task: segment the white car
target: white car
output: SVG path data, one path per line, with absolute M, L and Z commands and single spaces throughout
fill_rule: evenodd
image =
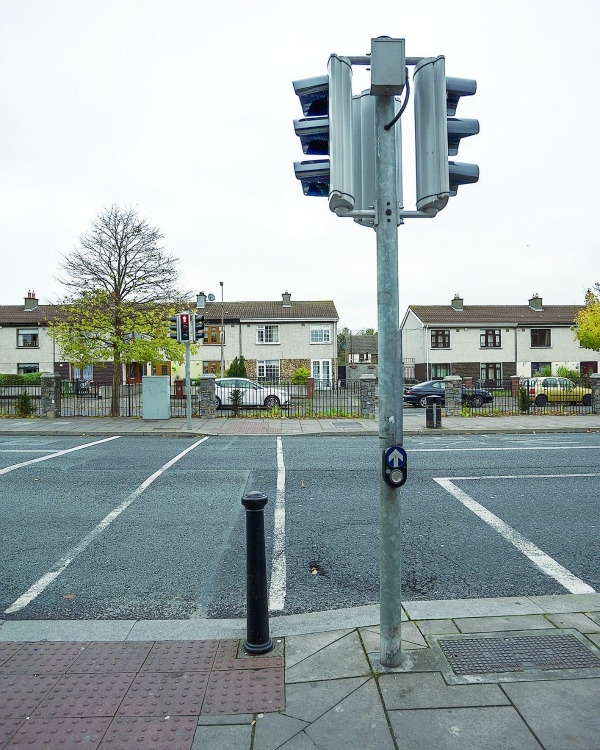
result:
M 289 393 L 283 389 L 267 385 L 262 385 L 245 378 L 221 378 L 215 380 L 216 409 L 232 404 L 231 395 L 233 390 L 239 390 L 242 394 L 242 406 L 264 406 L 268 408 L 279 406 L 285 407 L 289 406 L 290 400 Z

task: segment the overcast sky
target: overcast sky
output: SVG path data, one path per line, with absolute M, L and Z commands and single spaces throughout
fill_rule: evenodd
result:
M 63 291 L 55 279 L 61 252 L 70 252 L 98 212 L 114 203 L 132 206 L 164 235 L 164 247 L 181 261 L 183 288 L 219 295 L 222 280 L 226 300 L 276 300 L 287 290 L 295 300 L 334 300 L 343 326 L 377 328 L 375 232 L 329 212 L 326 199 L 304 197 L 292 163 L 303 158 L 291 121 L 302 116 L 291 80 L 326 74 L 329 54 L 363 55 L 370 51 L 371 38 L 382 35 L 405 38 L 407 57 L 446 55 L 446 75 L 477 79 L 478 93 L 461 102 L 456 116 L 479 118 L 481 134 L 464 141 L 456 159 L 480 165 L 480 183 L 463 187 L 435 219 L 411 219 L 399 228 L 400 319 L 408 304 L 448 304 L 456 292 L 469 304 L 525 304 L 534 291 L 548 304 L 583 304 L 585 290 L 600 279 L 598 217 L 600 213 L 600 57 L 598 50 L 599 0 L 406 1 L 305 0 L 301 2 L 254 0 L 0 0 L 0 246 L 3 262 L 0 277 L 0 304 L 20 304 L 31 288 L 44 303 L 57 301 Z M 413 115 L 409 104 L 404 117 L 404 206 L 414 210 Z M 368 87 L 368 73 L 355 67 L 355 91 Z

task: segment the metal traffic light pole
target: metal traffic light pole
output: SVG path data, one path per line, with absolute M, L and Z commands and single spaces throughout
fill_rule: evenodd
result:
M 392 445 L 402 445 L 403 432 L 402 417 L 402 373 L 401 338 L 399 326 L 398 257 L 398 209 L 396 169 L 397 159 L 394 127 L 386 130 L 384 126 L 390 123 L 396 114 L 394 96 L 375 96 L 376 162 L 376 194 L 377 216 L 375 224 L 377 248 L 378 375 L 379 379 L 379 440 L 382 453 Z M 381 474 L 379 495 L 380 537 L 380 661 L 384 666 L 395 667 L 401 664 L 401 516 L 399 488 L 389 486 Z

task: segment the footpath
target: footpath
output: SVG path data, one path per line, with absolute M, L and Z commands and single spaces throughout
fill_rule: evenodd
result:
M 24 620 L 0 613 L 0 750 L 27 748 L 181 750 L 534 750 L 600 750 L 600 593 L 589 593 L 489 599 L 403 602 L 402 614 L 402 665 L 396 669 L 383 668 L 379 660 L 379 608 L 375 606 L 270 618 L 273 651 L 261 656 L 245 654 L 246 621 L 197 619 L 167 621 L 104 620 L 86 621 Z M 146 435 L 178 437 L 208 435 L 377 435 L 377 423 L 370 420 L 292 420 L 236 419 L 194 420 L 190 431 L 184 419 L 153 423 L 132 419 L 69 419 L 48 420 L 0 419 L 0 446 L 9 436 L 46 435 Z M 404 435 L 600 432 L 600 415 L 445 418 L 440 429 L 426 429 L 424 410 L 405 410 Z

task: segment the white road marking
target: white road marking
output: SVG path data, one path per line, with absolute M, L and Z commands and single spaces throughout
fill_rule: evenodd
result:
M 269 592 L 269 611 L 280 611 L 284 608 L 286 592 L 286 567 L 285 544 L 285 467 L 284 463 L 281 437 L 277 436 L 277 473 L 276 496 L 274 514 L 273 553 Z
M 595 590 L 537 547 L 526 538 L 458 487 L 449 478 L 433 478 L 437 483 L 445 489 L 465 506 L 513 545 L 544 573 L 555 580 L 568 591 L 575 594 L 588 593 L 595 593 Z
M 566 478 L 589 477 L 596 477 L 600 476 L 600 473 L 596 472 L 592 472 L 590 473 L 571 473 L 549 474 L 533 474 L 527 475 L 523 474 L 515 475 L 497 475 L 467 476 L 453 476 L 451 480 L 474 480 L 497 479 L 524 479 L 531 478 L 535 479 L 546 478 Z
M 118 506 L 112 511 L 108 515 L 61 558 L 54 564 L 50 570 L 33 584 L 30 588 L 5 610 L 5 614 L 11 614 L 23 609 L 45 590 L 49 584 L 55 580 L 73 561 L 83 551 L 122 513 L 157 479 L 169 468 L 200 444 L 208 440 L 208 435 L 194 443 L 165 464 L 149 477 Z
M 122 436 L 112 436 L 107 438 L 88 443 L 68 449 L 57 451 L 50 454 L 16 464 L 0 469 L 0 475 L 5 474 L 20 468 L 57 457 L 66 454 L 120 438 Z
M 552 446 L 544 445 L 542 446 L 526 446 L 478 447 L 450 448 L 448 447 L 426 448 L 419 448 L 409 449 L 409 453 L 422 452 L 465 452 L 469 451 L 480 452 L 522 451 L 527 452 L 537 450 L 543 451 L 558 450 L 596 450 L 600 449 L 600 445 L 568 445 Z

